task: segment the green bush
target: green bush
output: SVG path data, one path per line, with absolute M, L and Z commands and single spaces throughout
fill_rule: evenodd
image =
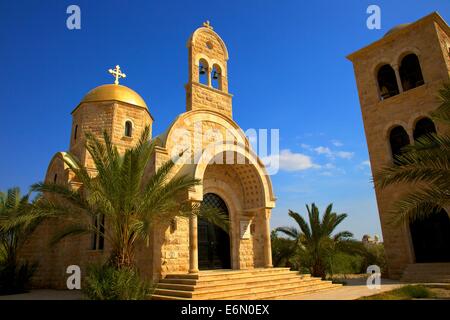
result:
M 117 269 L 110 265 L 107 264 L 103 265 L 92 265 L 88 267 L 88 270 L 85 283 L 83 286 L 83 291 L 87 298 L 93 300 L 141 300 L 145 299 L 147 295 L 151 293 L 152 289 L 151 284 L 141 278 L 137 270 L 128 268 Z
M 332 257 L 330 264 L 329 273 L 332 274 L 359 274 L 362 267 L 363 262 L 363 258 L 359 255 L 355 254 L 351 254 L 339 252 Z
M 30 264 L 28 262 L 17 265 L 4 263 L 0 265 L 0 294 L 4 295 L 7 294 L 15 294 L 29 291 L 31 278 L 35 272 L 37 268 L 37 264 Z
M 364 247 L 363 253 L 362 255 L 364 259 L 363 264 L 362 262 L 360 273 L 365 273 L 367 269 L 368 266 L 372 265 L 376 265 L 380 267 L 382 273 L 386 272 L 386 260 L 385 256 L 384 245 L 379 243 L 380 244 L 373 244 L 365 246 Z
M 432 297 L 432 295 L 431 291 L 427 288 L 421 285 L 408 285 L 399 289 L 399 291 L 406 296 L 417 299 L 422 298 L 428 298 Z
M 287 238 L 278 237 L 276 233 L 272 231 L 271 237 L 272 251 L 272 255 L 273 265 L 276 267 L 290 267 L 296 270 L 298 269 L 298 266 L 290 260 L 294 260 L 295 256 L 296 246 L 295 241 Z
M 428 287 L 421 285 L 407 285 L 400 288 L 378 294 L 360 298 L 360 300 L 408 300 L 415 299 L 432 298 L 436 298 L 436 294 L 431 291 Z

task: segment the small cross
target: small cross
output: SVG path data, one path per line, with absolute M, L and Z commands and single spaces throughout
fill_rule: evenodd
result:
M 119 65 L 116 65 L 115 69 L 110 69 L 107 71 L 115 77 L 115 82 L 114 82 L 117 86 L 119 83 L 119 78 L 126 78 L 126 74 L 122 73 Z
M 212 30 L 213 30 L 213 28 L 210 24 L 210 22 L 208 19 L 207 21 L 203 23 L 203 26 Z

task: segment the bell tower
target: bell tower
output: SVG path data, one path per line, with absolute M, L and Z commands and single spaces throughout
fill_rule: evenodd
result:
M 187 43 L 189 62 L 189 73 L 188 82 L 185 86 L 186 90 L 186 111 L 203 109 L 215 111 L 232 118 L 232 95 L 228 93 L 228 83 L 227 70 L 228 52 L 224 42 L 217 33 L 213 31 L 213 28 L 207 20 L 203 26 L 197 29 L 191 36 Z
M 379 40 L 349 55 L 348 59 L 353 63 L 371 166 L 373 174 L 388 165 L 395 163 L 395 158 L 407 144 L 411 144 L 423 134 L 431 133 L 444 134 L 447 129 L 439 123 L 434 123 L 428 114 L 439 106 L 437 96 L 442 84 L 450 80 L 450 28 L 438 13 L 433 13 L 412 23 L 398 25 L 389 31 Z M 398 200 L 410 189 L 411 185 L 398 184 L 384 189 L 375 188 L 390 278 L 400 278 L 408 264 L 439 262 L 450 262 L 450 221 L 444 212 L 434 217 L 398 227 L 389 223 L 389 215 L 393 202 Z

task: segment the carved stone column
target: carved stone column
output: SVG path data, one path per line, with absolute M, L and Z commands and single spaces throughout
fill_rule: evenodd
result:
M 197 215 L 193 214 L 192 214 L 189 219 L 189 273 L 198 273 L 199 269 L 198 268 L 198 230 L 197 232 L 198 226 L 198 220 Z
M 263 212 L 264 232 L 263 236 L 264 240 L 264 267 L 269 268 L 273 267 L 272 262 L 271 238 L 270 222 L 271 210 L 271 209 L 266 208 Z
M 211 77 L 212 67 L 210 66 L 208 66 L 207 71 L 207 83 L 208 87 L 212 87 L 212 81 Z

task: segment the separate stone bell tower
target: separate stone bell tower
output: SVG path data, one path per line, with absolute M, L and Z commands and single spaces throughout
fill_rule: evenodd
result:
M 186 104 L 187 111 L 201 109 L 212 110 L 232 118 L 232 95 L 228 93 L 227 63 L 228 59 L 228 51 L 223 41 L 213 30 L 208 21 L 202 27 L 196 30 L 187 42 L 189 62 L 189 77 L 186 86 Z
M 379 40 L 349 55 L 348 59 L 353 63 L 371 164 L 372 172 L 375 173 L 385 166 L 393 163 L 394 157 L 404 147 L 423 135 L 432 132 L 440 134 L 447 130 L 439 123 L 434 123 L 428 114 L 439 106 L 437 95 L 444 82 L 448 82 L 450 78 L 450 29 L 446 22 L 435 12 L 413 23 L 399 25 L 388 32 Z M 393 278 L 400 278 L 404 274 L 405 268 L 418 268 L 424 264 L 450 262 L 450 219 L 445 211 L 428 218 L 399 226 L 389 224 L 389 212 L 393 202 L 401 197 L 411 186 L 398 185 L 385 189 L 376 189 L 376 194 L 387 259 L 389 276 Z M 423 272 L 429 277 L 433 272 Z

